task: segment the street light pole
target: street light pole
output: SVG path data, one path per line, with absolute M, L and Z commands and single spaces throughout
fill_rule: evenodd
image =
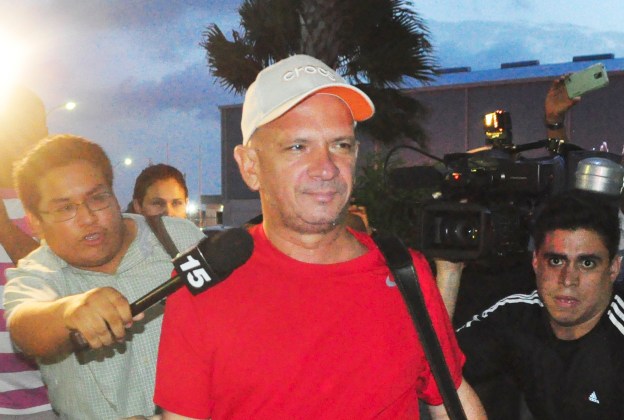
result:
M 132 158 L 128 157 L 127 157 L 117 162 L 113 167 L 113 169 L 117 168 L 122 163 L 127 167 L 131 166 L 133 162 Z
M 77 104 L 76 103 L 72 101 L 68 101 L 68 102 L 62 104 L 55 107 L 46 112 L 46 117 L 50 115 L 53 112 L 59 109 L 63 108 L 67 110 L 68 111 L 72 111 L 76 108 Z
M 198 164 L 199 168 L 198 175 L 198 180 L 199 210 L 199 227 L 202 228 L 204 223 L 203 216 L 202 193 L 202 161 L 201 142 L 198 147 L 198 158 L 199 160 Z

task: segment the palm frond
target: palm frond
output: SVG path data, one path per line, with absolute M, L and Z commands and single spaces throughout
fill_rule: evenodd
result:
M 221 86 L 230 91 L 240 94 L 244 93 L 248 87 L 253 81 L 258 73 L 263 67 L 262 63 L 255 59 L 251 49 L 244 37 L 241 37 L 237 32 L 233 32 L 233 41 L 228 40 L 218 26 L 213 24 L 209 26 L 203 34 L 203 39 L 200 45 L 206 49 L 206 56 L 211 73 L 219 80 Z
M 304 53 L 317 57 L 335 69 L 351 82 L 358 85 L 370 95 L 378 110 L 375 117 L 361 126 L 379 141 L 387 143 L 410 139 L 422 145 L 426 143 L 426 134 L 420 124 L 426 112 L 422 104 L 398 90 L 406 77 L 414 78 L 425 83 L 435 77 L 436 65 L 427 27 L 414 10 L 413 2 L 405 0 L 343 0 L 339 2 L 332 0 L 244 0 L 239 9 L 241 32 L 233 31 L 230 41 L 216 25 L 210 25 L 204 33 L 201 45 L 206 51 L 208 66 L 223 87 L 240 94 L 244 92 L 262 68 L 295 53 Z

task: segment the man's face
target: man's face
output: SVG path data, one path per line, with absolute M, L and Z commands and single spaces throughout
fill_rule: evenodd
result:
M 260 191 L 265 225 L 274 228 L 279 226 L 299 233 L 323 233 L 332 230 L 344 217 L 352 190 L 357 152 L 357 144 L 354 137 L 353 118 L 347 105 L 337 97 L 324 94 L 317 94 L 308 98 L 279 118 L 261 127 L 253 137 L 245 152 L 248 159 L 237 158 L 249 186 Z
M 610 302 L 613 284 L 620 267 L 620 258 L 616 257 L 610 262 L 608 251 L 601 237 L 594 230 L 579 229 L 575 230 L 555 230 L 546 234 L 543 245 L 533 254 L 533 265 L 536 275 L 538 292 L 549 314 L 551 327 L 558 338 L 568 340 L 576 339 L 588 333 L 597 323 Z
M 141 204 L 136 199 L 134 202 L 135 211 L 146 216 L 159 215 L 163 215 L 182 218 L 186 218 L 186 211 L 187 199 L 184 188 L 173 178 L 169 178 L 161 180 L 157 180 L 147 188 L 145 196 Z
M 111 266 L 115 269 L 123 254 L 124 239 L 127 237 L 118 203 L 111 191 L 101 171 L 91 163 L 80 160 L 61 167 L 53 168 L 37 181 L 37 187 L 42 197 L 38 205 L 39 215 L 31 215 L 34 229 L 43 236 L 52 250 L 65 261 L 75 267 L 93 271 L 110 272 Z M 62 222 L 54 221 L 53 212 L 62 213 L 69 205 L 81 203 L 77 209 L 75 217 Z M 96 211 L 90 210 L 87 206 L 86 199 L 95 202 L 94 207 L 110 204 L 107 208 Z M 103 201 L 108 197 L 110 201 Z

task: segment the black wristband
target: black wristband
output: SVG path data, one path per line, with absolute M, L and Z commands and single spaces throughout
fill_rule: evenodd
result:
M 562 122 L 550 123 L 546 121 L 545 124 L 546 128 L 547 128 L 550 130 L 558 130 L 563 128 L 564 127 L 564 123 Z

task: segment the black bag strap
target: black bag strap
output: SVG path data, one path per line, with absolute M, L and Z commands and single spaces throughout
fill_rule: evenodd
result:
M 422 293 L 412 258 L 407 248 L 397 236 L 383 233 L 374 233 L 373 239 L 384 256 L 387 264 L 393 274 L 397 286 L 401 292 L 423 346 L 423 349 L 440 392 L 448 415 L 450 419 L 465 420 L 466 416 L 454 385 L 437 336 L 434 330 Z
M 165 226 L 161 215 L 157 215 L 153 216 L 145 216 L 145 219 L 155 235 L 163 246 L 172 259 L 176 257 L 179 252 L 176 246 L 168 232 Z

